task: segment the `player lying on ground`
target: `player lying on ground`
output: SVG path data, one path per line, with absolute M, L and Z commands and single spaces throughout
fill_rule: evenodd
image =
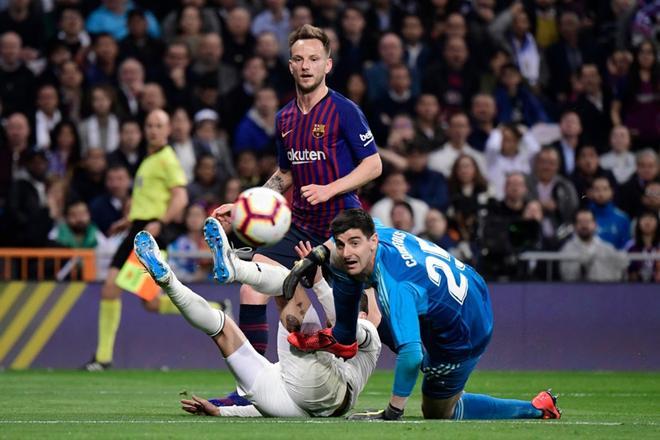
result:
M 355 336 L 360 294 L 365 286 L 374 287 L 382 318 L 379 330 L 382 339 L 397 355 L 392 396 L 386 410 L 359 416 L 365 419 L 400 419 L 421 369 L 424 375 L 422 387 L 422 411 L 425 418 L 442 419 L 480 419 L 559 418 L 561 414 L 556 405 L 556 398 L 548 392 L 541 392 L 531 402 L 496 398 L 484 395 L 464 393 L 464 386 L 490 341 L 493 321 L 488 289 L 482 277 L 471 267 L 461 262 L 436 245 L 405 232 L 374 223 L 368 213 L 360 209 L 342 211 L 331 223 L 333 241 L 318 247 L 294 267 L 284 285 L 286 297 L 294 291 L 303 273 L 316 271 L 316 265 L 327 261 L 333 276 L 333 290 L 337 319 L 335 327 L 322 330 L 314 335 L 291 333 L 288 340 L 302 350 L 325 350 L 350 359 L 357 347 Z
M 368 378 L 375 368 L 381 346 L 374 323 L 360 318 L 357 330 L 360 348 L 356 357 L 348 361 L 344 361 L 329 353 L 304 353 L 294 348 L 287 342 L 288 330 L 300 330 L 303 323 L 311 322 L 318 330 L 321 326 L 306 294 L 296 296 L 281 311 L 278 335 L 278 349 L 279 363 L 273 364 L 256 352 L 233 320 L 221 311 L 211 308 L 204 299 L 182 284 L 162 259 L 156 242 L 148 232 L 142 231 L 135 237 L 135 249 L 137 256 L 154 280 L 159 284 L 190 323 L 210 336 L 219 348 L 238 384 L 239 393 L 247 398 L 254 406 L 219 408 L 204 399 L 193 396 L 192 400 L 186 399 L 182 401 L 183 409 L 189 412 L 213 415 L 253 417 L 258 416 L 285 417 L 327 417 L 340 416 L 353 407 Z M 205 226 L 205 236 L 214 256 L 223 255 L 222 248 L 228 249 L 228 242 L 217 220 L 211 219 Z

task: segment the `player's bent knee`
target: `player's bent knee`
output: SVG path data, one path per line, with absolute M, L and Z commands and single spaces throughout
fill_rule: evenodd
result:
M 456 404 L 460 397 L 460 392 L 458 395 L 445 399 L 435 399 L 425 395 L 423 395 L 422 406 L 422 414 L 425 419 L 453 419 Z
M 270 296 L 265 295 L 257 291 L 249 285 L 244 284 L 240 288 L 240 304 L 263 305 L 268 303 Z

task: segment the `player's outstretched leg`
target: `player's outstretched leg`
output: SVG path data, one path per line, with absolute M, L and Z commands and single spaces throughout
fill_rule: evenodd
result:
M 212 308 L 205 299 L 195 293 L 180 282 L 171 270 L 169 266 L 162 258 L 157 244 L 153 237 L 147 231 L 139 231 L 134 240 L 134 248 L 139 261 L 141 262 L 152 277 L 162 288 L 182 314 L 193 326 L 203 331 L 210 336 L 217 336 L 224 328 L 225 316 L 223 312 Z
M 536 396 L 531 402 L 527 401 L 512 399 L 502 399 L 480 394 L 465 393 L 461 396 L 456 405 L 453 418 L 457 420 L 480 419 L 531 419 L 535 418 L 550 419 L 559 419 L 561 416 L 561 412 L 556 403 L 557 398 L 548 391 L 543 391 Z
M 282 295 L 282 285 L 290 270 L 281 266 L 240 260 L 231 248 L 229 241 L 219 221 L 212 217 L 208 217 L 205 222 L 203 230 L 205 239 L 211 251 L 214 262 L 213 276 L 219 283 L 226 284 L 236 281 L 250 286 L 261 293 L 271 296 L 277 296 Z

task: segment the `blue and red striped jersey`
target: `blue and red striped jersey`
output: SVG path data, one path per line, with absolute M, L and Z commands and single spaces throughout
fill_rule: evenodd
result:
M 339 195 L 323 203 L 312 206 L 301 195 L 300 188 L 309 184 L 326 185 L 350 173 L 365 158 L 377 153 L 375 142 L 364 115 L 357 105 L 337 92 L 329 89 L 329 93 L 306 114 L 301 112 L 294 99 L 278 112 L 276 120 L 278 159 L 280 169 L 290 171 L 293 179 L 292 222 L 302 230 L 324 236 L 329 236 L 329 225 L 333 218 L 342 210 L 361 206 L 355 191 Z

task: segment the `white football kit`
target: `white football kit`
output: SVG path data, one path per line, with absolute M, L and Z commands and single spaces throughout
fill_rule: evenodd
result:
M 271 363 L 261 355 L 247 342 L 225 360 L 237 381 L 239 394 L 252 402 L 254 406 L 240 407 L 220 407 L 220 416 L 251 417 L 320 417 L 341 416 L 354 406 L 359 395 L 376 366 L 381 348 L 381 343 L 375 326 L 369 321 L 360 319 L 358 323 L 358 335 L 364 335 L 356 356 L 346 361 L 326 352 L 305 353 L 290 345 L 287 340 L 288 332 L 279 322 L 277 342 L 279 363 Z M 306 322 L 311 315 L 315 316 L 319 329 L 318 315 L 310 308 L 306 317 Z

